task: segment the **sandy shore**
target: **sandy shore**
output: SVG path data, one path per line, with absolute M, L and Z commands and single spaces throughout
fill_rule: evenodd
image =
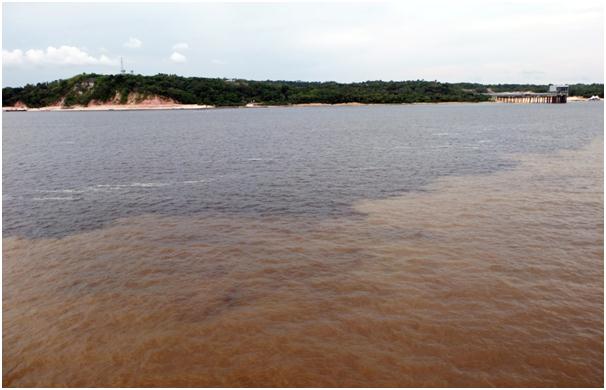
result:
M 222 108 L 258 108 L 281 107 L 320 107 L 343 106 L 363 106 L 369 104 L 355 102 L 349 103 L 328 104 L 324 103 L 310 103 L 286 105 L 274 105 L 252 104 L 241 106 L 222 106 L 187 104 L 178 104 L 174 103 L 162 104 L 100 104 L 85 106 L 74 106 L 69 108 L 61 106 L 49 106 L 38 108 L 30 108 L 22 106 L 8 107 L 3 107 L 3 111 L 17 111 L 40 112 L 65 111 L 116 111 L 139 110 L 192 110 Z
M 3 111 L 17 111 L 40 112 L 65 111 L 116 111 L 139 110 L 190 110 L 215 108 L 215 106 L 207 105 L 185 104 L 162 104 L 158 105 L 140 104 L 126 104 L 122 105 L 116 104 L 111 104 L 109 105 L 76 106 L 68 108 L 60 106 L 50 106 L 38 108 L 8 107 L 3 107 Z
M 50 106 L 38 108 L 28 108 L 23 106 L 7 107 L 1 108 L 5 112 L 18 112 L 22 111 L 33 112 L 44 112 L 67 111 L 81 112 L 84 111 L 120 111 L 143 110 L 196 110 L 222 108 L 266 108 L 305 107 L 333 107 L 356 106 L 381 105 L 410 105 L 459 104 L 491 104 L 495 102 L 486 101 L 484 102 L 427 102 L 392 104 L 372 104 L 356 102 L 331 104 L 323 103 L 308 103 L 284 105 L 267 105 L 259 104 L 240 106 L 220 106 L 206 105 L 169 103 L 165 104 L 101 104 L 86 106 L 75 106 L 68 108 L 61 106 Z M 587 98 L 576 96 L 568 97 L 568 102 L 574 102 L 587 101 Z
M 567 102 L 575 102 L 584 101 L 588 101 L 588 98 L 587 98 L 580 96 L 570 96 L 568 97 L 567 98 Z M 604 99 L 599 99 L 602 100 Z
M 437 103 L 414 103 L 392 104 L 343 103 L 334 104 L 320 103 L 309 103 L 285 105 L 261 105 L 231 106 L 191 105 L 170 104 L 166 105 L 139 105 L 135 104 L 115 105 L 74 106 L 69 108 L 60 106 L 50 106 L 38 108 L 14 107 L 2 107 L 3 112 L 72 112 L 98 111 L 123 111 L 146 110 L 191 110 L 212 109 L 235 108 L 247 109 L 254 108 L 277 108 L 300 107 L 334 107 L 357 106 L 382 105 L 405 105 L 412 104 L 416 105 L 435 104 L 458 104 L 475 103 L 473 102 L 441 102 Z

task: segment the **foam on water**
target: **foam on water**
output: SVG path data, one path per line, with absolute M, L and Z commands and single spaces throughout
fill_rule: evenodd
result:
M 76 200 L 79 198 L 71 197 L 64 197 L 50 196 L 48 197 L 33 197 L 32 200 L 35 201 L 71 201 Z

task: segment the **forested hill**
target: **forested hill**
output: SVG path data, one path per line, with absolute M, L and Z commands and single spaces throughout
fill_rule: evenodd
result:
M 80 74 L 73 78 L 15 88 L 9 87 L 3 88 L 2 95 L 3 106 L 24 105 L 31 108 L 56 105 L 68 106 L 86 106 L 92 103 L 99 104 L 106 103 L 123 104 L 132 103 L 151 96 L 169 99 L 177 103 L 223 106 L 236 106 L 254 102 L 261 104 L 280 105 L 308 103 L 327 103 L 332 104 L 353 102 L 368 103 L 460 102 L 474 102 L 487 100 L 483 92 L 522 91 L 544 92 L 548 89 L 547 85 L 502 84 L 496 85 L 485 85 L 473 83 L 444 83 L 433 81 L 371 81 L 355 83 L 284 81 L 254 81 L 238 79 L 226 79 L 191 77 L 162 74 L 151 76 L 124 74 L 114 75 Z M 603 97 L 603 84 L 575 84 L 570 86 L 570 95 L 587 96 L 598 95 Z

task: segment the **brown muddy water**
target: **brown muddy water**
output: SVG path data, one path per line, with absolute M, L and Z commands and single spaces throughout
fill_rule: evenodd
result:
M 543 154 L 517 154 L 515 168 L 490 173 L 441 177 L 420 190 L 388 198 L 355 201 L 351 215 L 318 216 L 209 214 L 203 212 L 183 216 L 147 214 L 118 219 L 105 227 L 62 236 L 46 237 L 11 236 L 3 238 L 3 383 L 7 386 L 601 386 L 603 382 L 603 137 L 580 149 Z

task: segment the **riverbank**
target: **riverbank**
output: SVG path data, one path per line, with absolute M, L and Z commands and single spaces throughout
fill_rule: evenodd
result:
M 284 105 L 275 105 L 249 104 L 242 106 L 221 106 L 188 104 L 161 104 L 157 105 L 141 104 L 126 104 L 122 105 L 116 104 L 68 107 L 58 106 L 51 106 L 36 108 L 30 108 L 22 106 L 6 107 L 1 108 L 5 112 L 55 112 L 59 111 L 63 112 L 102 111 L 163 110 L 201 110 L 212 109 L 235 108 L 275 108 L 298 107 L 333 107 L 381 105 L 405 105 L 412 104 L 416 105 L 437 104 L 492 103 L 490 102 L 438 102 L 430 103 L 426 102 L 395 104 L 386 104 L 366 103 L 353 102 L 349 103 L 339 103 L 335 104 L 321 103 L 308 103 Z
M 215 106 L 190 104 L 161 104 L 157 105 L 141 104 L 126 104 L 122 105 L 118 104 L 110 104 L 106 105 L 78 106 L 71 107 L 55 106 L 50 106 L 37 108 L 17 107 L 3 107 L 2 111 L 13 111 L 42 112 L 67 111 L 119 111 L 142 110 L 191 110 L 215 108 Z
M 582 96 L 570 96 L 568 97 L 567 98 L 567 102 L 580 102 L 589 101 L 589 99 Z M 600 98 L 600 101 L 604 99 Z
M 222 106 L 172 103 L 162 104 L 102 104 L 98 104 L 87 106 L 76 106 L 70 107 L 58 106 L 49 106 L 37 108 L 30 108 L 22 105 L 11 107 L 2 107 L 3 112 L 54 112 L 58 111 L 67 112 L 71 111 L 75 112 L 92 111 L 124 111 L 157 110 L 199 110 L 229 108 L 263 108 L 306 107 L 333 107 L 383 105 L 424 105 L 447 104 L 468 104 L 495 103 L 491 101 L 473 102 L 454 101 L 452 102 L 421 102 L 396 104 L 382 103 L 368 103 L 354 102 L 330 104 L 326 103 L 307 103 L 284 105 L 249 104 L 242 106 Z M 567 102 L 581 102 L 588 101 L 588 99 L 580 96 L 569 96 Z

